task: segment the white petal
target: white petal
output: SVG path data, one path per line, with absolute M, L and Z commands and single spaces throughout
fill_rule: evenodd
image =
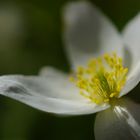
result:
M 108 106 L 98 106 L 92 103 L 87 102 L 87 99 L 83 100 L 77 97 L 77 98 L 73 99 L 74 96 L 72 96 L 68 95 L 70 91 L 66 92 L 65 95 L 60 93 L 62 89 L 60 88 L 60 92 L 53 78 L 55 77 L 52 77 L 53 80 L 51 82 L 51 77 L 45 77 L 47 78 L 28 76 L 29 77 L 21 76 L 3 76 L 1 77 L 0 78 L 0 94 L 17 100 L 33 107 L 43 111 L 55 113 L 60 114 L 71 115 L 88 114 L 96 112 L 104 109 Z M 62 82 L 61 79 L 56 79 L 57 83 Z M 65 84 L 64 86 L 64 90 L 65 88 Z
M 51 76 L 58 77 L 62 79 L 65 79 L 67 82 L 68 80 L 68 76 L 71 76 L 67 74 L 66 73 L 55 68 L 50 66 L 45 66 L 41 68 L 39 72 L 39 75 L 43 77 L 46 76 L 44 77 Z M 64 77 L 65 77 L 66 78 L 64 78 Z
M 94 132 L 95 130 L 95 136 L 96 140 L 139 140 L 140 138 L 140 104 L 137 104 L 129 100 L 124 99 L 117 103 L 116 106 L 107 110 L 101 112 L 96 116 L 95 125 Z
M 126 54 L 125 54 L 128 59 L 128 62 L 130 66 L 129 65 L 129 70 L 128 81 L 126 85 L 125 89 L 124 89 L 122 94 L 124 95 L 125 94 L 135 87 L 139 82 L 140 80 L 140 14 L 138 14 L 135 18 L 131 20 L 125 28 L 123 32 L 123 37 L 126 47 L 125 45 Z
M 120 36 L 113 24 L 94 6 L 91 3 L 84 1 L 80 2 L 76 2 L 70 3 L 65 7 L 63 11 L 64 23 L 64 35 L 63 35 L 67 53 L 69 57 L 73 67 L 74 68 L 78 65 L 85 65 L 88 59 L 91 58 L 95 57 L 102 54 L 106 52 L 116 52 L 119 54 L 118 55 L 122 56 L 122 49 L 123 45 L 121 41 Z
M 67 74 L 52 67 L 47 66 L 47 67 L 42 68 L 39 73 L 39 74 L 41 77 L 45 77 L 47 81 L 47 86 L 46 88 L 50 87 L 52 92 L 53 90 L 53 93 L 49 93 L 52 94 L 48 96 L 54 97 L 52 96 L 57 97 L 57 94 L 59 98 L 63 98 L 75 100 L 84 100 L 86 99 L 82 97 L 79 93 L 79 89 L 71 82 L 70 83 L 69 77 L 70 79 L 70 75 Z M 54 96 L 53 94 L 54 93 Z

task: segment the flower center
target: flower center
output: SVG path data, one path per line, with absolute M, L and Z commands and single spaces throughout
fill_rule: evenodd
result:
M 85 97 L 89 99 L 91 101 L 97 104 L 109 103 L 114 99 L 119 97 L 121 91 L 125 84 L 126 80 L 126 74 L 127 76 L 128 69 L 123 67 L 122 57 L 121 59 L 116 53 L 111 53 L 113 54 L 106 54 L 98 58 L 93 59 L 89 61 L 87 66 L 86 68 L 81 66 L 79 67 L 78 68 L 76 72 L 76 77 L 71 77 L 71 79 L 76 85 L 80 90 L 80 94 Z

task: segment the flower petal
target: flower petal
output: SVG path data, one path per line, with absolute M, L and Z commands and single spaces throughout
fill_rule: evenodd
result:
M 102 54 L 106 52 L 117 52 L 117 54 L 122 56 L 122 50 L 123 45 L 121 41 L 120 36 L 113 24 L 94 6 L 91 3 L 84 1 L 80 2 L 74 2 L 70 3 L 65 7 L 63 11 L 64 23 L 64 35 L 63 35 L 66 48 L 66 50 L 70 59 L 72 65 L 74 69 L 78 65 L 85 65 L 88 59 L 95 57 Z
M 123 37 L 126 47 L 125 45 L 126 53 L 126 57 L 128 57 L 128 60 L 130 64 L 129 68 L 128 83 L 127 81 L 126 86 L 124 90 L 123 91 L 122 95 L 126 94 L 127 93 L 132 89 L 139 83 L 140 79 L 140 53 L 139 55 L 140 49 L 140 14 L 138 14 L 135 18 L 131 20 L 125 28 L 123 32 Z
M 45 77 L 47 81 L 48 82 L 46 84 L 48 89 L 48 86 L 50 90 L 50 87 L 52 92 L 53 90 L 54 96 L 51 92 L 49 96 L 53 97 L 70 99 L 75 100 L 84 100 L 86 99 L 82 97 L 79 93 L 79 89 L 71 82 L 70 83 L 69 77 L 70 79 L 70 75 L 67 74 L 52 67 L 47 66 L 45 67 L 44 67 L 40 70 L 39 74 L 41 77 Z
M 67 97 L 68 92 L 64 93 L 67 95 L 60 94 L 61 88 L 59 89 L 54 81 L 53 76 L 52 79 L 53 79 L 51 82 L 51 77 L 45 77 L 47 78 L 28 76 L 29 77 L 21 76 L 3 76 L 1 77 L 0 78 L 0 94 L 15 99 L 28 105 L 43 111 L 55 113 L 60 114 L 71 115 L 88 114 L 96 112 L 104 109 L 108 106 L 98 106 L 94 104 L 87 102 L 87 100 L 73 99 L 73 96 L 69 96 Z M 62 82 L 61 79 L 56 79 L 57 83 Z M 64 88 L 65 90 L 65 86 L 64 84 Z
M 101 112 L 96 116 L 95 125 L 94 132 L 95 130 L 95 136 L 96 140 L 139 140 L 140 138 L 140 104 L 137 104 L 127 99 L 123 99 L 119 101 L 118 102 L 114 107 L 113 107 Z

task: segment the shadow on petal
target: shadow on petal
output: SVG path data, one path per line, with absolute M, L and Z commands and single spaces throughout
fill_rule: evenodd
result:
M 132 67 L 132 63 L 133 59 L 132 61 L 132 55 L 129 49 L 127 48 L 129 47 L 124 47 L 124 66 L 128 68 L 130 71 Z
M 95 136 L 96 140 L 135 140 L 139 140 L 140 138 L 140 104 L 135 103 L 128 99 L 124 98 L 119 100 L 111 107 L 111 108 L 97 114 L 95 122 L 94 133 L 95 131 Z
M 130 94 L 127 94 L 127 96 L 136 102 L 140 103 L 140 82 L 133 90 L 128 93 Z

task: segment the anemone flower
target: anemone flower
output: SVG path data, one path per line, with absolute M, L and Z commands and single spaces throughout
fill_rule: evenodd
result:
M 63 115 L 80 115 L 97 113 L 94 129 L 96 140 L 127 140 L 140 139 L 140 105 L 128 99 L 124 96 L 138 84 L 140 79 L 140 57 L 139 53 L 140 49 L 140 15 L 136 16 L 125 28 L 121 34 L 118 33 L 114 25 L 109 21 L 105 15 L 94 6 L 88 2 L 73 2 L 75 3 L 70 3 L 63 9 L 64 29 L 64 33 L 63 37 L 69 59 L 71 63 L 72 74 L 63 73 L 51 67 L 47 67 L 41 70 L 40 76 L 28 76 L 18 75 L 0 76 L 0 94 L 17 100 L 28 105 L 43 111 Z

